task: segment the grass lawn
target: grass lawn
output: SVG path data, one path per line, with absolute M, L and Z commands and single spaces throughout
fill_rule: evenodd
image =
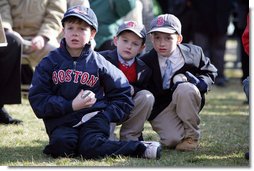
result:
M 246 98 L 243 92 L 239 79 L 234 78 L 229 80 L 229 86 L 226 88 L 213 87 L 212 91 L 207 94 L 206 104 L 201 113 L 201 128 L 202 136 L 200 144 L 200 149 L 194 152 L 178 152 L 174 150 L 163 149 L 161 160 L 152 160 L 132 158 L 127 157 L 107 158 L 99 160 L 85 160 L 81 158 L 62 158 L 54 159 L 47 156 L 42 153 L 43 148 L 48 142 L 48 138 L 46 134 L 43 122 L 35 117 L 27 99 L 23 98 L 22 105 L 6 105 L 7 110 L 11 113 L 13 117 L 24 120 L 23 125 L 16 126 L 14 125 L 0 125 L 1 134 L 0 135 L 0 165 L 3 166 L 87 166 L 101 166 L 124 167 L 172 167 L 176 168 L 183 167 L 211 167 L 215 168 L 222 167 L 227 167 L 250 168 L 250 162 L 244 158 L 245 152 L 249 151 L 250 133 L 250 124 L 249 109 L 248 105 L 243 104 Z M 145 126 L 144 136 L 145 140 L 158 140 L 157 134 L 153 131 L 147 122 Z

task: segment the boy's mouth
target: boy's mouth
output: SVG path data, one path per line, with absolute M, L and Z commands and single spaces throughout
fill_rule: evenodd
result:
M 160 51 L 166 51 L 168 49 L 163 48 L 159 48 Z
M 124 53 L 130 55 L 132 53 L 129 51 L 124 51 Z
M 76 43 L 80 41 L 76 39 L 72 39 L 71 42 Z

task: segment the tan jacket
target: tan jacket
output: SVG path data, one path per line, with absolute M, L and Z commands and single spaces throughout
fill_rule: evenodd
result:
M 67 8 L 67 4 L 66 0 L 0 0 L 0 13 L 2 17 L 3 23 L 3 27 L 8 29 L 12 28 L 13 30 L 17 32 L 23 37 L 33 37 L 37 35 L 41 35 L 47 37 L 48 39 L 55 38 L 58 36 L 62 29 L 61 19 L 62 19 L 65 12 Z
M 85 7 L 90 7 L 90 5 L 89 0 L 67 0 L 67 8 L 68 8 L 78 5 L 83 5 Z

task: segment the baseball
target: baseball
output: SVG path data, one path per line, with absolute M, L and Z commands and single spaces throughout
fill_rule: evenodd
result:
M 90 98 L 94 98 L 95 96 L 95 95 L 92 91 L 88 90 L 85 90 L 81 96 L 82 99 L 84 99 L 89 96 Z
M 180 82 L 187 81 L 187 77 L 183 74 L 178 74 L 174 76 L 173 81 L 174 85 L 176 82 Z

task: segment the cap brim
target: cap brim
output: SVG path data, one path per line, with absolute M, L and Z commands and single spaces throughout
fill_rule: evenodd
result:
M 118 36 L 121 32 L 126 31 L 128 30 L 133 32 L 141 38 L 144 39 L 145 37 L 145 35 L 141 35 L 140 33 L 135 30 L 130 28 L 127 28 L 122 30 L 117 34 Z
M 68 14 L 70 15 L 66 15 L 63 20 L 64 21 L 67 17 L 71 17 L 72 16 L 77 17 L 84 21 L 90 25 L 93 26 L 93 23 L 84 17 L 81 16 L 77 14 Z
M 161 27 L 159 28 L 155 28 L 149 31 L 147 34 L 154 32 L 160 32 L 172 34 L 172 33 L 176 33 L 177 31 L 168 27 Z

